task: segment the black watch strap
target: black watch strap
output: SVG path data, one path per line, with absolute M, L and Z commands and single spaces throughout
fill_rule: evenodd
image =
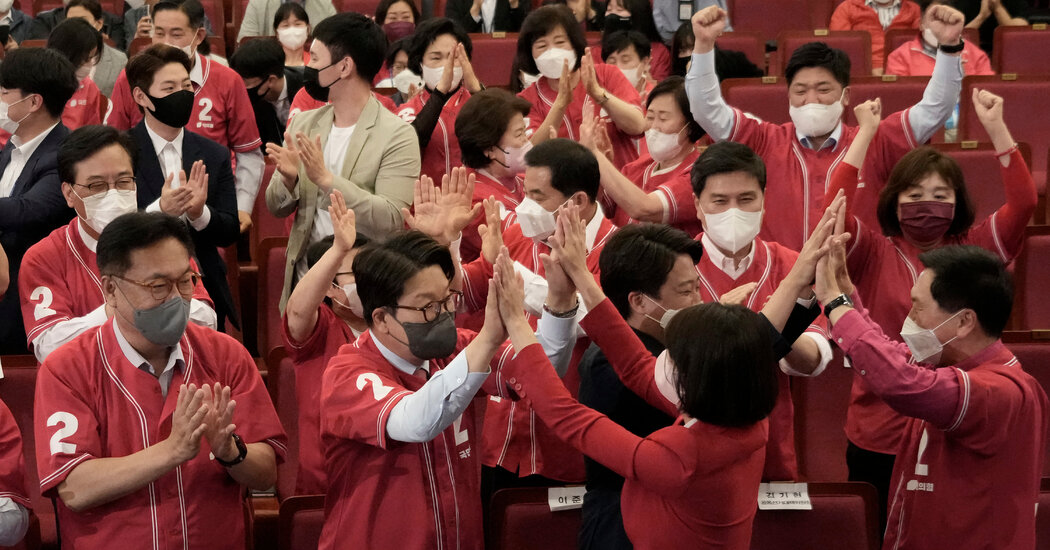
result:
M 830 317 L 832 311 L 837 308 L 844 305 L 852 306 L 853 304 L 852 300 L 845 294 L 841 294 L 829 302 L 824 307 L 824 314 L 826 317 Z
M 231 436 L 234 439 L 235 445 L 238 451 L 238 456 L 233 459 L 234 460 L 226 461 L 221 459 L 217 456 L 215 456 L 215 460 L 221 465 L 228 468 L 239 464 L 245 460 L 247 453 L 247 449 L 245 444 L 240 436 L 235 433 Z
M 958 53 L 964 50 L 965 45 L 965 41 L 962 39 L 960 39 L 959 43 L 951 46 L 947 45 L 940 44 L 939 47 L 940 51 L 950 54 Z

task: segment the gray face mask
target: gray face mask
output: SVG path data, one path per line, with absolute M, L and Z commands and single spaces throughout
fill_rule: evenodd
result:
M 169 347 L 176 345 L 184 334 L 189 319 L 190 301 L 176 296 L 151 309 L 135 309 L 134 314 L 134 326 L 147 340 L 156 345 Z
M 431 322 L 415 323 L 397 321 L 405 331 L 408 342 L 401 342 L 409 347 L 410 352 L 416 357 L 423 360 L 437 359 L 447 357 L 454 352 L 458 338 L 453 314 L 449 312 L 443 312 Z

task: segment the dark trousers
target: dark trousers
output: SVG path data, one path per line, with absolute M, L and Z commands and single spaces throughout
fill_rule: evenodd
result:
M 848 441 L 846 457 L 849 474 L 848 481 L 866 482 L 874 486 L 878 494 L 879 530 L 880 538 L 882 537 L 886 527 L 888 498 L 895 459 L 895 455 L 879 453 L 861 448 Z
M 624 529 L 621 507 L 621 490 L 603 489 L 589 489 L 585 495 L 582 510 L 582 519 L 578 539 L 578 550 L 632 550 L 633 546 Z

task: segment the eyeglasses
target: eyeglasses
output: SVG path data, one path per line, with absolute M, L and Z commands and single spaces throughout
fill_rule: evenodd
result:
M 397 309 L 407 309 L 423 312 L 425 322 L 430 322 L 438 318 L 439 315 L 444 312 L 453 312 L 457 310 L 462 300 L 462 292 L 453 290 L 445 299 L 431 302 L 421 307 L 397 305 L 392 306 Z
M 132 191 L 136 190 L 136 178 L 128 176 L 119 179 L 113 182 L 103 180 L 99 180 L 86 184 L 77 183 L 73 185 L 84 188 L 88 191 L 88 196 L 106 192 L 110 189 L 114 189 L 122 191 Z
M 201 274 L 194 271 L 189 271 L 177 279 L 158 278 L 147 281 L 137 281 L 117 275 L 113 277 L 132 283 L 149 290 L 153 298 L 158 301 L 166 299 L 171 293 L 173 286 L 178 290 L 179 294 L 185 297 L 192 296 L 197 283 L 201 279 Z

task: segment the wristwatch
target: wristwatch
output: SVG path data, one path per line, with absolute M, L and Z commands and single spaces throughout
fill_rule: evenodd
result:
M 965 45 L 965 41 L 960 38 L 959 44 L 949 46 L 941 44 L 939 46 L 940 51 L 950 54 L 958 53 L 964 50 Z
M 841 294 L 833 299 L 825 305 L 823 311 L 825 316 L 830 318 L 831 312 L 842 305 L 853 306 L 853 302 L 849 296 L 845 294 Z
M 234 440 L 235 445 L 238 451 L 238 456 L 233 459 L 234 460 L 226 461 L 221 459 L 217 456 L 214 457 L 219 464 L 227 468 L 234 466 L 244 461 L 247 453 L 247 449 L 245 444 L 240 436 L 235 433 L 231 435 Z

